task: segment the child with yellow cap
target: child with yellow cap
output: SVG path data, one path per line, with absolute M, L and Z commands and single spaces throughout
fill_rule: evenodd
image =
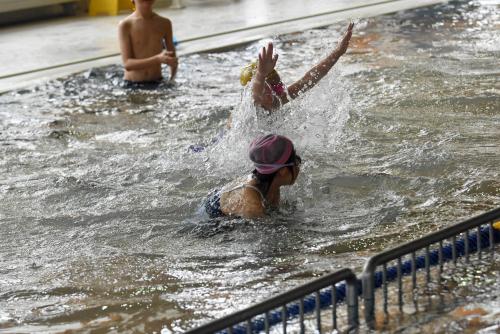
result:
M 254 103 L 268 111 L 273 111 L 278 109 L 283 105 L 289 102 L 289 98 L 294 99 L 314 86 L 326 75 L 339 59 L 347 50 L 352 34 L 354 23 L 350 23 L 346 31 L 335 49 L 325 58 L 307 72 L 301 79 L 287 87 L 286 88 L 275 68 L 278 59 L 278 55 L 273 53 L 273 44 L 270 42 L 267 47 L 263 47 L 258 57 L 258 61 L 250 64 L 243 68 L 240 78 L 241 85 L 245 85 L 253 79 L 252 94 Z

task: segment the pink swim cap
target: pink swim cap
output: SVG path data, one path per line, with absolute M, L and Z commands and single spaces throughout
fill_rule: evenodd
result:
M 283 167 L 293 165 L 293 163 L 286 163 L 289 159 L 294 149 L 293 143 L 286 137 L 279 135 L 271 134 L 259 137 L 252 141 L 249 148 L 249 156 L 254 164 L 257 171 L 262 174 L 271 174 Z

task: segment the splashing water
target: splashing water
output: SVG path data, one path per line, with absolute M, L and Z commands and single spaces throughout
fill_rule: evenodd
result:
M 359 268 L 370 254 L 498 206 L 500 195 L 498 167 L 500 135 L 498 75 L 499 40 L 497 3 L 462 1 L 363 20 L 356 27 L 350 51 L 316 87 L 270 116 L 262 117 L 252 104 L 249 91 L 238 85 L 239 69 L 255 57 L 262 42 L 222 53 L 196 54 L 182 58 L 176 83 L 151 91 L 121 89 L 121 66 L 101 68 L 0 96 L 0 301 L 0 332 L 54 332 L 72 329 L 81 331 L 160 332 L 164 327 L 175 332 L 242 307 L 339 267 Z M 296 186 L 285 188 L 282 211 L 262 220 L 208 220 L 199 209 L 208 191 L 252 170 L 247 154 L 248 144 L 258 133 L 277 132 L 291 138 L 304 161 Z M 335 46 L 344 25 L 338 25 L 279 37 L 274 41 L 280 55 L 277 69 L 288 86 Z M 197 144 L 204 148 L 198 153 L 189 148 Z M 225 127 L 231 114 L 232 128 Z

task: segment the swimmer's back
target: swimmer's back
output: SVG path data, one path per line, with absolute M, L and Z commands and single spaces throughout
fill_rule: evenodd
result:
M 266 205 L 264 196 L 256 185 L 256 181 L 250 176 L 244 179 L 239 179 L 234 181 L 227 185 L 218 192 L 219 202 L 212 200 L 215 205 L 210 208 L 212 209 L 207 209 L 207 214 L 218 210 L 222 215 L 229 216 L 235 216 L 249 218 L 262 217 L 265 213 Z

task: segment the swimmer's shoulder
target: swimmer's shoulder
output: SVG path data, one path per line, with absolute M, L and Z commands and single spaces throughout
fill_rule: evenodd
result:
M 130 15 L 119 21 L 118 26 L 119 30 L 124 30 L 129 31 L 132 26 L 133 25 L 135 20 L 136 20 L 135 13 L 130 14 Z
M 167 18 L 155 13 L 155 17 L 154 18 L 157 24 L 161 25 L 164 29 L 171 29 L 172 25 L 172 24 L 171 20 Z
M 156 13 L 155 14 L 154 19 L 159 21 L 160 22 L 167 24 L 171 24 L 171 20 L 168 18 L 160 15 Z
M 265 216 L 266 211 L 261 194 L 256 190 L 254 184 L 250 187 L 244 187 L 242 196 L 245 197 L 244 204 L 241 209 L 241 216 L 247 218 L 256 218 Z
M 227 211 L 234 211 L 236 214 L 245 218 L 253 218 L 265 216 L 265 205 L 264 207 L 262 196 L 260 192 L 256 190 L 256 180 L 250 175 L 248 176 L 234 181 L 227 186 L 225 193 L 222 193 L 221 200 L 221 204 L 229 210 Z

